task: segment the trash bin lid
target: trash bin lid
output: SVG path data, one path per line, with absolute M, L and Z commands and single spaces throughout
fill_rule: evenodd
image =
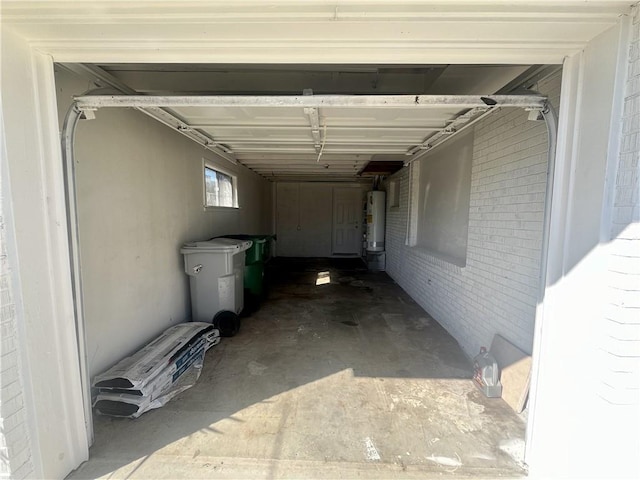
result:
M 202 241 L 190 242 L 183 245 L 180 252 L 184 254 L 209 252 L 214 253 L 230 253 L 234 254 L 239 253 L 248 249 L 252 246 L 252 241 L 248 240 L 242 240 L 226 238 L 217 238 L 206 241 Z
M 230 235 L 226 235 L 217 238 L 230 238 L 242 240 L 250 240 L 254 242 L 259 244 L 264 243 L 269 239 L 270 239 L 271 235 L 259 235 L 239 234 L 234 234 Z

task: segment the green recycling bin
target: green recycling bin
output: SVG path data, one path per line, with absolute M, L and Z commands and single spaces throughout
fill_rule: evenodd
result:
M 254 235 L 238 234 L 236 235 L 226 235 L 222 238 L 229 238 L 241 240 L 251 240 L 254 244 L 245 253 L 245 265 L 261 262 L 265 262 L 270 256 L 270 246 L 271 240 L 275 237 L 272 235 Z
M 235 235 L 226 235 L 222 238 L 230 238 L 240 240 L 250 240 L 254 243 L 245 253 L 244 284 L 244 288 L 250 295 L 247 299 L 250 304 L 253 299 L 256 302 L 264 296 L 265 290 L 265 262 L 270 258 L 270 250 L 271 240 L 276 237 L 272 235 L 254 235 L 239 234 Z
M 244 273 L 244 288 L 254 296 L 258 298 L 262 297 L 264 293 L 264 280 L 265 264 L 262 262 L 256 262 L 245 266 Z

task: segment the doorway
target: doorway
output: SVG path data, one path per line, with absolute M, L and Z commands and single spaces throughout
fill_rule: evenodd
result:
M 362 249 L 362 235 L 361 231 L 362 215 L 362 195 L 360 189 L 352 188 L 334 188 L 333 201 L 333 226 L 332 249 L 333 255 L 359 255 Z

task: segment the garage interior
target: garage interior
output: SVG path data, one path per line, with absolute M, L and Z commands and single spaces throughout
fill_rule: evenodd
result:
M 225 477 L 334 476 L 350 472 L 381 479 L 398 472 L 408 475 L 464 474 L 489 477 L 522 475 L 526 414 L 515 414 L 503 400 L 485 398 L 471 383 L 472 357 L 498 333 L 526 353 L 531 354 L 539 279 L 549 148 L 545 122 L 522 107 L 448 105 L 445 100 L 426 109 L 401 103 L 410 96 L 451 96 L 542 95 L 558 108 L 561 70 L 559 65 L 426 65 L 422 66 L 99 64 L 60 64 L 55 67 L 60 125 L 74 98 L 94 89 L 97 95 L 212 98 L 222 101 L 221 105 L 101 107 L 79 123 L 74 144 L 75 185 L 88 375 L 95 376 L 172 325 L 189 319 L 189 289 L 178 248 L 185 242 L 233 233 L 276 234 L 275 257 L 268 265 L 269 294 L 258 310 L 244 318 L 241 332 L 209 352 L 200 382 L 163 407 L 134 421 L 94 417 L 95 442 L 89 459 L 72 477 L 116 476 Z M 386 191 L 385 272 L 370 272 L 362 258 L 363 202 L 372 188 Z M 232 207 L 203 207 L 203 173 L 207 166 L 234 178 L 237 201 Z M 399 99 L 400 105 L 278 105 L 269 101 L 284 96 L 302 98 L 387 96 Z M 329 272 L 329 283 L 316 284 L 322 272 Z M 223 99 L 239 99 L 240 104 L 228 105 Z
M 469 380 L 472 374 L 469 360 L 453 338 L 384 273 L 368 271 L 359 259 L 276 259 L 270 268 L 272 285 L 268 300 L 252 315 L 243 319 L 242 332 L 208 351 L 204 369 L 196 385 L 162 407 L 133 420 L 95 416 L 95 439 L 90 459 L 68 478 L 353 478 L 428 477 L 446 474 L 471 476 L 475 478 L 520 477 L 524 474 L 516 459 L 524 438 L 525 422 L 500 399 L 487 399 Z M 321 272 L 330 272 L 331 284 L 315 285 Z

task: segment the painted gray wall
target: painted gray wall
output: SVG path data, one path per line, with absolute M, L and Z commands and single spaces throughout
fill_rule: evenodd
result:
M 235 166 L 143 114 L 129 109 L 105 109 L 97 112 L 96 119 L 79 123 L 75 142 L 80 243 L 88 353 L 91 375 L 101 372 L 123 357 L 131 353 L 172 324 L 188 320 L 190 316 L 188 278 L 183 271 L 183 260 L 178 248 L 186 241 L 207 239 L 216 235 L 239 233 L 270 233 L 271 205 L 270 183 L 242 166 Z M 239 209 L 223 209 L 203 210 L 203 157 L 238 177 Z M 60 118 L 66 113 L 72 95 L 81 94 L 89 85 L 66 71 L 58 71 L 56 77 Z

